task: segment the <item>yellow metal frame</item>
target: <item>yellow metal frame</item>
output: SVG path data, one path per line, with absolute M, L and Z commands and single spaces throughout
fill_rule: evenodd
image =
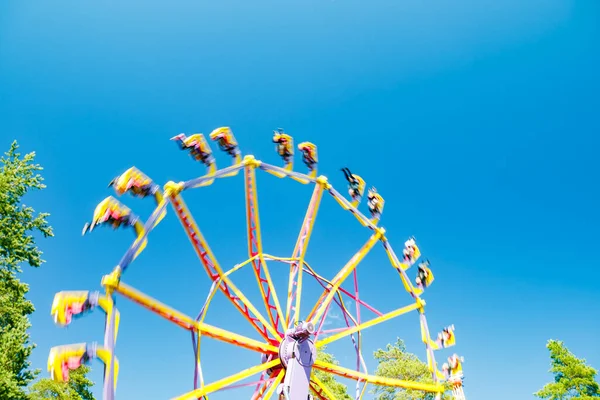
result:
M 240 372 L 212 383 L 213 384 L 206 385 L 202 388 L 192 391 L 180 396 L 173 398 L 173 400 L 195 400 L 203 396 L 217 391 L 232 384 L 257 374 L 270 368 L 280 365 L 280 359 L 276 359 L 269 362 L 260 364 L 244 370 Z
M 369 321 L 365 322 L 323 339 L 319 340 L 316 344 L 318 348 L 322 347 L 352 334 L 373 326 L 384 322 L 399 316 L 418 309 L 424 305 L 424 300 L 418 299 L 416 303 L 403 307 L 397 309 L 378 317 L 374 318 Z
M 316 325 L 317 325 L 331 301 L 332 301 L 335 294 L 343 282 L 353 271 L 372 248 L 376 245 L 378 240 L 383 236 L 384 230 L 378 230 L 346 264 L 333 279 L 332 282 L 331 288 L 327 288 L 322 294 L 318 302 L 317 301 L 318 308 L 313 308 L 307 319 Z
M 286 308 L 286 318 L 285 316 L 286 327 L 290 327 L 290 321 L 292 309 L 292 304 L 295 298 L 293 323 L 297 324 L 299 320 L 302 288 L 302 267 L 320 204 L 324 189 L 329 185 L 325 177 L 320 177 L 317 181 L 305 217 L 301 226 L 301 230 L 298 236 L 292 256 L 290 266 L 290 271 L 288 283 L 288 294 Z M 294 291 L 294 282 L 296 287 Z
M 376 376 L 366 374 L 352 370 L 333 364 L 317 360 L 313 366 L 315 368 L 346 378 L 363 381 L 377 385 L 424 391 L 434 393 L 442 393 L 445 389 L 443 385 L 435 384 L 430 384 Z
M 412 284 L 405 271 L 412 265 L 399 261 L 385 235 L 385 229 L 376 226 L 380 220 L 367 217 L 358 208 L 360 201 L 349 200 L 336 191 L 324 176 L 316 177 L 317 148 L 310 142 L 299 143 L 298 150 L 311 152 L 315 162 L 308 175 L 293 171 L 293 160 L 283 168 L 264 163 L 249 155 L 242 158 L 237 142 L 229 127 L 220 127 L 211 132 L 209 137 L 214 141 L 223 141 L 236 149 L 232 166 L 220 170 L 216 170 L 216 162 L 212 163 L 206 176 L 187 182 L 170 182 L 165 185 L 164 192 L 156 197 L 158 205 L 151 218 L 156 222 L 142 226 L 132 247 L 136 257 L 144 249 L 149 231 L 157 225 L 164 216 L 166 201 L 171 203 L 206 271 L 213 281 L 213 289 L 206 300 L 201 317 L 197 320 L 158 301 L 121 281 L 122 265 L 117 266 L 112 273 L 103 277 L 102 284 L 107 292 L 102 306 L 112 310 L 111 293 L 119 294 L 185 329 L 197 333 L 197 361 L 200 365 L 200 343 L 203 336 L 268 355 L 274 359 L 209 384 L 200 375 L 200 387 L 175 399 L 196 399 L 224 388 L 258 373 L 275 367 L 270 379 L 261 386 L 256 398 L 269 399 L 285 376 L 285 370 L 281 369 L 277 345 L 283 335 L 278 329 L 279 320 L 285 329 L 299 322 L 303 274 L 305 268 L 318 279 L 326 283 L 325 289 L 306 319 L 318 327 L 335 297 L 354 325 L 335 334 L 316 340 L 316 347 L 320 348 L 348 336 L 358 334 L 358 348 L 360 352 L 363 330 L 415 310 L 424 316 L 425 302 L 420 298 L 421 290 Z M 249 259 L 226 271 L 222 270 L 180 194 L 183 190 L 212 185 L 217 179 L 236 176 L 244 168 L 248 230 Z M 291 257 L 276 257 L 263 253 L 255 169 L 260 169 L 280 178 L 289 177 L 303 184 L 316 184 Z M 344 304 L 340 287 L 374 246 L 381 241 L 393 267 L 398 271 L 406 291 L 414 299 L 414 303 L 381 315 L 366 322 L 354 319 Z M 318 276 L 305 261 L 305 256 L 324 191 L 329 192 L 339 205 L 353 215 L 361 225 L 372 230 L 372 235 L 362 247 L 330 281 Z M 243 315 L 259 332 L 265 341 L 258 341 L 205 323 L 206 311 L 218 289 L 225 293 Z M 438 369 L 432 351 L 428 351 L 428 364 L 433 373 L 434 383 L 430 384 L 378 377 L 365 373 L 318 361 L 313 366 L 318 369 L 361 382 L 442 394 L 444 386 L 438 383 L 443 375 Z M 268 316 L 264 317 L 232 282 L 230 275 L 248 264 L 252 264 Z M 290 274 L 285 310 L 280 305 L 265 259 L 290 263 Z M 320 399 L 334 400 L 334 396 L 314 374 L 310 386 L 312 392 Z M 61 296 L 52 307 L 52 314 L 61 320 L 60 308 L 70 301 L 81 300 L 82 292 L 73 292 L 72 296 Z M 421 322 L 422 339 L 429 350 L 440 348 L 429 334 L 427 327 Z M 115 205 L 116 199 L 108 198 L 97 207 L 94 217 L 104 208 Z M 149 179 L 134 167 L 125 173 Z M 360 182 L 362 196 L 367 183 L 356 174 Z M 110 363 L 111 356 L 102 351 L 103 359 Z M 365 383 L 359 396 L 362 400 L 367 388 Z M 383 212 L 384 199 L 377 193 L 381 206 Z M 293 153 L 293 138 L 289 137 L 289 141 Z M 205 139 L 205 150 L 211 152 Z M 421 254 L 417 247 L 416 261 Z
M 277 294 L 275 290 L 269 290 L 274 287 L 269 270 L 263 256 L 262 240 L 259 213 L 259 206 L 257 192 L 256 176 L 255 169 L 261 164 L 253 158 L 246 157 L 244 161 L 244 175 L 246 182 L 246 201 L 249 248 L 249 255 L 254 265 L 253 269 L 263 300 L 268 316 L 273 327 L 277 330 L 279 325 L 273 316 L 271 311 L 271 307 L 268 301 L 270 295 L 272 296 L 278 320 L 283 323 L 285 319 Z M 257 252 L 256 256 L 252 254 L 253 238 L 256 242 Z M 266 291 L 263 284 L 263 280 L 267 285 Z M 259 274 L 264 271 L 264 278 Z M 251 237 L 250 233 L 251 231 L 255 232 Z

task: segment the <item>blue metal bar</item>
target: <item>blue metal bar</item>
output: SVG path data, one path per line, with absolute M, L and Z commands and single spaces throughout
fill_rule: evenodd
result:
M 103 393 L 104 400 L 114 400 L 115 394 L 114 378 L 115 362 L 115 320 L 116 310 L 115 297 L 111 294 L 113 303 L 112 310 L 107 317 L 105 329 L 104 346 L 110 353 L 110 365 L 105 370 Z
M 166 208 L 168 204 L 168 200 L 166 196 L 163 200 L 157 207 L 151 215 L 147 221 L 144 226 L 144 232 L 141 237 L 137 239 L 127 251 L 119 262 L 118 267 L 123 273 L 133 259 L 138 249 L 147 237 L 150 232 L 154 227 L 156 221 Z
M 292 176 L 315 183 L 317 179 L 305 174 L 293 171 L 289 171 L 283 168 L 279 167 L 266 163 L 261 162 L 258 168 L 265 170 L 270 170 L 288 176 Z

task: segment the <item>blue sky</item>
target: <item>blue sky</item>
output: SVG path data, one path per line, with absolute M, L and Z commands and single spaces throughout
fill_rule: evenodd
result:
M 105 184 L 133 164 L 160 183 L 200 176 L 204 170 L 167 139 L 180 132 L 208 132 L 218 126 L 231 125 L 244 153 L 278 164 L 270 139 L 272 130 L 282 126 L 299 141 L 309 140 L 319 144 L 320 169 L 340 191 L 345 186 L 339 168 L 346 165 L 377 187 L 387 201 L 382 223 L 398 252 L 407 235 L 415 235 L 434 270 L 436 281 L 424 297 L 432 331 L 454 322 L 457 329 L 457 352 L 464 356 L 468 399 L 527 399 L 550 378 L 546 340 L 563 339 L 572 351 L 600 369 L 598 265 L 599 222 L 597 175 L 600 124 L 597 119 L 600 60 L 597 50 L 600 5 L 592 0 L 364 1 L 352 0 L 176 2 L 24 2 L 7 0 L 0 3 L 0 148 L 18 138 L 24 152 L 36 150 L 49 188 L 25 199 L 38 210 L 50 212 L 56 238 L 39 243 L 48 262 L 41 268 L 23 273 L 38 311 L 32 316 L 33 366 L 44 368 L 50 346 L 102 339 L 102 315 L 90 315 L 64 330 L 53 325 L 49 312 L 55 291 L 99 288 L 101 276 L 111 271 L 133 238 L 131 232 L 104 229 L 82 238 L 79 233 L 99 200 L 110 194 Z M 119 399 L 164 399 L 192 388 L 193 359 L 189 334 L 125 300 L 118 301 L 123 317 L 117 348 L 122 367 L 118 391 Z M 172 211 L 150 237 L 148 248 L 128 270 L 124 281 L 192 315 L 200 309 L 210 284 Z M 222 265 L 227 268 L 246 258 L 242 178 L 238 176 L 184 196 Z M 291 254 L 312 188 L 260 173 L 258 180 L 265 251 L 284 256 Z M 322 275 L 332 277 L 370 235 L 326 196 L 309 249 L 308 260 Z M 385 312 L 409 303 L 409 298 L 379 245 L 358 268 L 362 297 Z M 416 313 L 365 332 L 364 350 L 373 371 L 372 351 L 402 336 L 411 350 L 424 358 Z M 207 340 L 203 350 L 207 380 L 214 380 L 258 363 L 258 355 Z M 219 295 L 209 312 L 207 322 L 256 338 L 226 299 Z M 260 306 L 250 269 L 233 276 L 256 305 Z M 330 348 L 345 367 L 354 367 L 350 339 Z M 152 211 L 152 202 L 127 198 L 123 201 L 145 218 Z M 285 287 L 286 266 L 269 264 L 279 288 Z M 320 294 L 315 284 L 306 286 L 304 309 Z M 230 161 L 218 152 L 220 167 Z M 228 392 L 210 398 L 233 398 Z M 100 383 L 100 367 L 92 375 Z

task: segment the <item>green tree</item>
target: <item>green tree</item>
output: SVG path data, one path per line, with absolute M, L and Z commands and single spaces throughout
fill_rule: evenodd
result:
M 346 386 L 336 380 L 333 374 L 326 372 L 313 368 L 312 373 L 314 375 L 335 395 L 335 400 L 351 400 L 352 398 L 348 395 Z M 318 350 L 317 356 L 317 360 L 337 365 L 339 365 L 339 363 L 334 356 L 330 354 L 325 352 L 326 345 Z
M 551 361 L 551 367 L 550 371 L 554 376 L 554 382 L 548 383 L 539 391 L 534 394 L 537 398 L 552 400 L 568 400 L 572 399 L 591 400 L 600 397 L 600 391 L 599 386 L 595 379 L 597 372 L 594 368 L 586 364 L 586 360 L 578 358 L 566 348 L 563 342 L 554 340 L 550 340 L 547 344 L 546 348 L 550 351 Z
M 31 369 L 29 357 L 35 345 L 31 343 L 27 330 L 30 326 L 28 316 L 34 312 L 33 304 L 25 298 L 30 287 L 18 279 L 17 274 L 21 272 L 20 266 L 25 263 L 38 268 L 43 262 L 41 257 L 42 253 L 36 246 L 34 235 L 39 234 L 45 237 L 53 236 L 52 230 L 46 220 L 48 214 L 44 213 L 36 214 L 34 210 L 21 202 L 24 195 L 32 189 L 44 189 L 43 179 L 38 172 L 42 170 L 41 166 L 34 163 L 35 153 L 30 153 L 21 158 L 16 140 L 0 160 L 2 166 L 0 170 L 0 398 L 4 400 L 21 400 L 26 398 L 25 388 L 35 377 L 39 371 Z
M 379 349 L 374 352 L 374 357 L 378 362 L 378 366 L 375 373 L 376 375 L 385 377 L 425 383 L 433 383 L 432 375 L 428 368 L 427 364 L 423 362 L 415 355 L 406 351 L 406 347 L 402 339 L 398 338 L 395 344 L 388 344 L 386 349 Z M 435 395 L 427 392 L 382 386 L 375 386 L 371 392 L 377 395 L 378 400 L 433 400 Z M 445 399 L 451 397 L 442 397 Z
M 90 370 L 88 366 L 83 365 L 69 374 L 70 378 L 68 382 L 57 382 L 47 378 L 42 379 L 32 385 L 29 396 L 29 400 L 95 400 L 93 395 L 90 390 L 94 384 L 87 376 Z

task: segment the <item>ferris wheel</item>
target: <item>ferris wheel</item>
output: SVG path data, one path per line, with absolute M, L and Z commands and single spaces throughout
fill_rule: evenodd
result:
M 367 190 L 365 181 L 347 168 L 343 169 L 348 185 L 348 199 L 333 188 L 325 176 L 317 176 L 317 147 L 309 142 L 302 142 L 297 147 L 308 170 L 306 174 L 293 171 L 294 139 L 280 128 L 273 132 L 273 141 L 284 165 L 280 167 L 262 162 L 251 155 L 242 156 L 238 143 L 229 127 L 220 127 L 208 135 L 232 160 L 231 166 L 217 170 L 215 158 L 203 134 L 179 135 L 172 138 L 181 148 L 207 167 L 207 175 L 185 182 L 169 182 L 162 189 L 134 166 L 110 182 L 118 196 L 129 192 L 132 196 L 153 198 L 157 206 L 145 223 L 128 208 L 112 196 L 106 197 L 95 209 L 92 221 L 84 226 L 84 234 L 101 225 L 132 228 L 137 237 L 113 271 L 101 279 L 104 292 L 65 291 L 55 294 L 51 312 L 56 324 L 66 326 L 76 318 L 98 307 L 104 312 L 106 320 L 103 344 L 87 343 L 58 346 L 51 349 L 48 361 L 48 369 L 52 378 L 58 381 L 68 381 L 70 371 L 96 358 L 105 364 L 103 395 L 105 400 L 114 400 L 119 364 L 115 351 L 120 315 L 115 302 L 115 295 L 119 294 L 179 326 L 191 333 L 195 360 L 193 390 L 174 399 L 207 399 L 211 393 L 249 383 L 240 383 L 255 376 L 253 400 L 274 398 L 289 400 L 336 400 L 335 396 L 312 371 L 319 370 L 356 381 L 356 400 L 363 399 L 368 384 L 431 392 L 438 399 L 450 388 L 455 399 L 464 400 L 462 366 L 463 357 L 453 354 L 439 371 L 434 352 L 455 345 L 454 325 L 444 328 L 435 339 L 430 336 L 422 293 L 435 280 L 428 261 L 422 261 L 421 252 L 413 236 L 406 241 L 400 257 L 394 251 L 379 224 L 385 201 L 374 187 Z M 129 265 L 146 247 L 149 234 L 165 216 L 170 202 L 212 284 L 198 317 L 188 316 L 156 300 L 125 283 L 122 278 Z M 242 170 L 245 187 L 248 259 L 227 270 L 221 266 L 184 202 L 182 192 L 211 185 L 215 180 L 239 175 Z M 421 338 L 425 346 L 428 367 L 432 378 L 430 383 L 382 377 L 369 374 L 361 350 L 361 331 L 415 310 L 420 316 Z M 256 170 L 264 171 L 279 178 L 290 178 L 302 184 L 315 186 L 291 257 L 274 256 L 264 252 L 261 238 L 256 179 Z M 329 193 L 343 209 L 351 212 L 362 226 L 371 231 L 371 236 L 331 280 L 322 277 L 304 260 L 320 203 L 325 192 Z M 411 301 L 409 305 L 384 313 L 379 311 L 360 298 L 356 268 L 377 243 L 382 244 Z M 262 363 L 211 383 L 205 382 L 200 357 L 201 337 L 207 337 L 260 353 Z M 210 303 L 220 290 L 263 340 L 256 340 L 206 323 L 205 319 Z M 317 359 L 317 349 L 347 337 L 351 339 L 357 354 L 357 369 L 351 369 Z M 249 265 L 253 270 L 266 314 L 261 313 L 234 283 L 233 273 Z M 266 261 L 279 261 L 289 265 L 289 276 L 285 300 L 276 291 Z M 304 279 L 314 279 L 322 288 L 322 294 L 309 312 L 300 309 Z M 339 306 L 346 324 L 344 329 L 324 330 L 324 322 L 333 304 Z M 360 310 L 363 306 L 378 316 L 369 320 L 361 320 Z M 354 301 L 357 307 L 354 315 L 344 306 L 344 298 Z M 355 290 L 346 290 L 341 286 L 352 274 Z M 366 191 L 368 216 L 358 209 Z M 414 284 L 406 271 L 417 264 Z

